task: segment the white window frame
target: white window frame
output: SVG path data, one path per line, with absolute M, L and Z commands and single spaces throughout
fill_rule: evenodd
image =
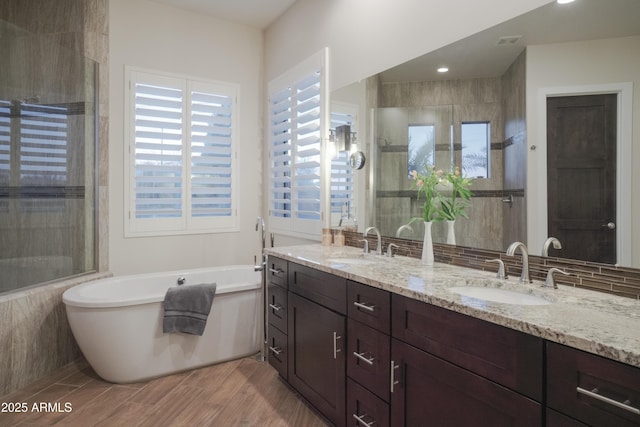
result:
M 128 66 L 125 66 L 125 131 L 124 174 L 125 178 L 124 189 L 124 211 L 125 237 L 137 237 L 190 234 L 234 232 L 239 232 L 238 185 L 238 129 L 239 117 L 237 103 L 239 84 L 208 80 Z M 162 87 L 181 89 L 183 94 L 182 105 L 182 151 L 181 216 L 174 218 L 137 218 L 135 210 L 136 204 L 135 178 L 136 174 L 135 156 L 136 150 L 136 138 L 135 83 L 156 84 Z M 191 108 L 192 104 L 191 93 L 196 90 L 205 91 L 213 94 L 229 96 L 231 100 L 231 177 L 231 204 L 229 216 L 193 217 L 192 212 L 192 174 L 191 170 L 192 138 Z
M 266 151 L 269 155 L 269 227 L 271 231 L 281 234 L 315 240 L 320 240 L 322 228 L 329 226 L 330 216 L 328 212 L 331 167 L 326 148 L 328 139 L 329 107 L 329 100 L 326 68 L 327 64 L 328 49 L 325 48 L 272 81 L 268 85 L 269 102 L 267 108 L 269 120 L 268 137 L 265 142 L 267 146 Z M 318 219 L 306 219 L 298 217 L 298 213 L 296 195 L 296 173 L 295 158 L 297 150 L 295 134 L 291 138 L 291 156 L 289 172 L 291 187 L 290 217 L 274 216 L 274 195 L 277 185 L 273 172 L 275 157 L 272 149 L 275 136 L 275 128 L 272 118 L 271 99 L 288 88 L 294 87 L 298 83 L 314 73 L 319 73 L 319 113 L 320 157 L 319 202 L 320 210 Z M 287 166 L 277 164 L 280 169 Z

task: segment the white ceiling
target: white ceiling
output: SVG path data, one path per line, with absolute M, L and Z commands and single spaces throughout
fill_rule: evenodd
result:
M 243 24 L 260 29 L 264 29 L 274 21 L 290 7 L 297 0 L 150 0 L 155 2 L 194 12 L 213 16 L 230 21 Z
M 401 82 L 462 79 L 488 77 L 496 77 L 502 75 L 527 45 L 532 45 L 630 36 L 640 34 L 640 0 L 577 0 L 571 4 L 559 5 L 554 1 L 530 12 L 398 66 L 381 73 L 382 80 L 386 82 Z M 498 39 L 504 36 L 522 36 L 517 44 L 497 46 Z M 451 71 L 443 74 L 436 73 L 436 68 L 447 65 Z
M 388 82 L 425 81 L 443 79 L 449 80 L 501 76 L 527 45 L 531 45 L 640 35 L 640 0 L 577 0 L 572 3 L 560 5 L 553 1 L 546 5 L 525 14 L 381 73 L 382 80 Z M 265 29 L 289 8 L 297 0 L 150 0 L 194 12 L 209 15 L 261 29 Z M 522 36 L 516 44 L 497 46 L 498 39 L 505 36 Z M 434 70 L 443 65 L 449 66 L 450 72 L 440 75 Z

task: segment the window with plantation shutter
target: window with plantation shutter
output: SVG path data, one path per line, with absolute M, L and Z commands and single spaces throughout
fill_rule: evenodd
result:
M 2 190 L 0 200 L 0 213 L 4 213 L 9 211 L 8 191 L 11 182 L 11 107 L 10 101 L 0 100 L 0 187 Z
M 269 128 L 270 184 L 270 228 L 279 232 L 310 237 L 319 237 L 322 226 L 322 149 L 322 133 L 326 100 L 322 94 L 325 89 L 322 56 L 318 55 L 306 63 L 269 84 Z
M 347 151 L 343 151 L 335 154 L 331 160 L 331 204 L 332 224 L 337 224 L 341 218 L 348 215 L 355 216 L 357 207 L 356 188 L 356 177 L 349 163 L 351 152 Z M 330 128 L 335 131 L 336 127 L 344 125 L 349 125 L 353 133 L 357 128 L 356 118 L 357 106 L 353 106 L 339 103 L 333 103 L 332 106 Z
M 0 101 L 0 211 L 7 212 L 9 208 L 9 198 L 17 198 L 20 212 L 62 212 L 65 207 L 65 197 L 71 194 L 83 194 L 82 187 L 69 187 L 70 162 L 68 149 L 69 119 L 70 114 L 84 113 L 84 108 L 74 104 L 59 105 L 55 104 L 50 105 L 30 103 L 23 100 Z M 8 196 L 11 188 L 12 197 Z
M 129 172 L 127 218 L 127 235 L 154 235 L 237 230 L 237 215 L 234 189 L 236 153 L 234 141 L 236 93 L 236 85 L 200 81 L 133 70 L 129 70 L 129 141 L 128 166 Z

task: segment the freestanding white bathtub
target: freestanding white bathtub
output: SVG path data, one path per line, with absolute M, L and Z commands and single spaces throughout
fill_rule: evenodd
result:
M 97 374 L 105 380 L 116 383 L 127 383 L 148 379 L 242 357 L 256 353 L 260 350 L 261 275 L 250 266 L 227 266 L 210 268 L 115 277 L 82 284 L 64 291 L 63 298 L 71 330 L 82 352 Z M 162 332 L 163 301 L 167 288 L 176 286 L 179 276 L 187 279 L 183 286 L 215 282 L 217 286 L 216 293 L 203 335 L 199 336 L 179 333 L 166 334 Z

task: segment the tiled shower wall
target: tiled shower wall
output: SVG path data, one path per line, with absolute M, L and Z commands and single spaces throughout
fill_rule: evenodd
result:
M 467 210 L 470 220 L 463 218 L 456 220 L 456 235 L 460 246 L 483 247 L 498 250 L 503 248 L 502 224 L 503 220 L 503 161 L 504 133 L 502 80 L 497 78 L 399 83 L 383 83 L 371 77 L 368 82 L 368 97 L 375 95 L 378 108 L 401 107 L 419 108 L 427 106 L 451 106 L 453 112 L 454 164 L 461 165 L 461 143 L 460 128 L 462 122 L 490 121 L 491 141 L 490 161 L 491 169 L 489 179 L 476 179 L 471 189 L 474 194 L 471 207 Z M 416 192 L 411 190 L 410 179 L 396 172 L 389 180 L 388 169 L 401 170 L 406 169 L 408 153 L 405 146 L 374 136 L 376 147 L 372 147 L 372 155 L 377 157 L 376 176 L 384 175 L 384 181 L 401 181 L 400 187 L 394 191 L 372 190 L 375 195 L 375 225 L 384 224 L 383 234 L 393 236 L 400 225 L 405 224 L 413 217 L 420 216 L 421 201 L 416 199 Z M 438 223 L 433 230 L 434 241 L 443 243 L 446 239 L 446 223 Z M 414 223 L 416 239 L 422 240 L 423 230 Z M 395 168 L 386 167 L 391 162 L 397 163 Z M 379 167 L 384 167 L 384 172 L 379 171 Z M 387 218 L 393 212 L 392 219 Z
M 72 50 L 98 63 L 98 160 L 98 204 L 106 209 L 99 209 L 97 233 L 98 271 L 105 271 L 108 265 L 107 236 L 108 151 L 108 0 L 60 0 L 52 1 L 30 0 L 3 0 L 0 4 L 0 19 L 48 41 L 48 46 L 56 46 L 62 50 Z M 78 283 L 101 275 L 97 274 L 0 296 L 0 395 L 6 394 L 28 384 L 78 357 L 79 352 L 70 332 L 61 297 L 64 290 Z M 64 83 L 66 75 L 60 71 L 51 73 L 51 90 Z M 45 66 L 25 57 L 26 66 Z
M 525 193 L 527 166 L 526 105 L 526 51 L 523 51 L 502 76 L 503 109 L 504 125 L 504 190 L 503 194 L 505 198 L 511 196 L 512 203 L 503 204 L 503 249 L 511 242 L 518 241 L 526 242 L 526 214 Z

